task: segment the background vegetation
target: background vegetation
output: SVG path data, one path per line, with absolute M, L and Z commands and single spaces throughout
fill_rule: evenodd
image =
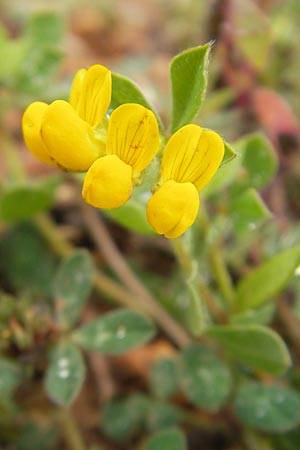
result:
M 299 450 L 300 432 L 300 232 L 299 228 L 300 204 L 299 98 L 300 4 L 295 0 L 186 0 L 103 0 L 33 1 L 2 0 L 0 12 L 0 121 L 0 447 L 9 450 L 91 449 L 205 450 Z M 168 126 L 172 113 L 169 67 L 172 57 L 188 48 L 214 41 L 210 59 L 207 95 L 195 122 L 219 132 L 229 144 L 222 168 L 201 196 L 201 211 L 196 225 L 180 240 L 172 242 L 152 234 L 144 223 L 142 196 L 137 195 L 127 209 L 107 215 L 84 205 L 74 179 L 35 160 L 23 144 L 20 124 L 23 111 L 32 100 L 50 101 L 67 97 L 75 70 L 98 62 L 135 81 Z

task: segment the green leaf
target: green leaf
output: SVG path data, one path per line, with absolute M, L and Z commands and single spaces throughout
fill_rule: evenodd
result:
M 227 400 L 231 390 L 232 381 L 230 373 L 227 367 L 211 349 L 202 345 L 193 344 L 183 350 L 182 354 L 183 372 L 182 387 L 189 401 L 199 407 L 208 410 L 217 410 L 223 406 Z
M 22 374 L 20 366 L 16 362 L 9 359 L 1 356 L 0 359 L 0 389 L 1 395 L 8 395 L 14 391 L 22 381 Z
M 81 354 L 73 344 L 69 343 L 63 343 L 57 345 L 52 352 L 48 369 L 46 373 L 45 384 L 45 388 L 48 395 L 53 402 L 61 406 L 68 406 L 75 400 L 83 384 L 85 375 L 85 365 Z
M 174 428 L 169 429 L 160 431 L 153 435 L 148 441 L 145 450 L 187 450 L 187 446 L 185 436 L 180 429 Z
M 240 311 L 257 307 L 270 300 L 284 288 L 288 282 L 293 276 L 300 263 L 300 247 L 297 246 L 278 254 L 252 271 L 249 275 L 242 279 L 237 286 L 236 308 Z
M 156 116 L 160 128 L 163 128 L 161 120 L 150 104 L 145 97 L 142 92 L 138 85 L 128 78 L 118 74 L 112 72 L 112 97 L 110 107 L 112 109 L 114 109 L 121 105 L 125 103 L 136 103 L 141 105 L 153 111 Z
M 247 136 L 235 143 L 235 147 L 242 156 L 242 165 L 244 170 L 242 171 L 236 181 L 235 189 L 238 194 L 242 190 L 252 187 L 259 190 L 266 186 L 274 177 L 277 171 L 278 165 L 278 159 L 271 143 L 262 133 L 256 133 Z
M 5 29 L 0 25 L 0 38 L 1 54 L 0 77 L 1 81 L 5 81 L 8 85 L 11 85 L 14 78 L 20 69 L 21 63 L 25 58 L 28 51 L 28 43 L 24 38 L 13 39 L 13 40 L 8 37 Z
M 119 310 L 108 313 L 96 320 L 80 327 L 73 335 L 74 340 L 85 349 L 93 351 L 98 351 L 104 353 L 116 354 L 125 352 L 145 343 L 152 339 L 155 333 L 154 325 L 148 317 L 140 313 L 127 309 L 119 309 Z
M 242 312 L 238 314 L 235 314 L 230 317 L 230 323 L 233 325 L 242 325 L 246 324 L 247 325 L 252 324 L 265 325 L 270 323 L 273 319 L 276 307 L 275 303 L 267 303 L 261 307 L 254 310 L 250 309 Z
M 146 420 L 147 427 L 150 431 L 159 430 L 163 428 L 171 426 L 176 425 L 183 420 L 183 414 L 182 410 L 175 405 L 161 400 L 154 400 L 148 404 Z
M 60 44 L 63 37 L 64 29 L 64 22 L 63 17 L 59 14 L 55 12 L 51 11 L 43 11 L 30 16 L 29 15 L 30 19 L 25 31 L 25 37 L 31 39 L 35 46 L 39 46 L 47 44 L 55 45 L 56 44 Z
M 252 188 L 250 188 L 232 201 L 229 206 L 229 214 L 232 221 L 233 227 L 236 233 L 240 233 L 247 232 L 251 231 L 255 229 L 263 222 L 271 217 L 271 213 L 256 190 Z
M 57 258 L 52 254 L 50 249 L 35 227 L 29 224 L 19 224 L 11 229 L 3 235 L 0 244 L 0 264 L 1 270 L 12 287 L 18 291 L 25 290 L 34 295 L 49 297 L 52 290 L 52 281 L 57 265 Z
M 153 229 L 149 224 L 147 220 L 146 213 L 145 205 L 131 197 L 126 203 L 126 204 L 119 208 L 107 210 L 104 210 L 105 214 L 124 227 L 134 232 L 137 232 L 146 235 L 154 235 L 155 233 Z
M 117 442 L 122 442 L 131 438 L 140 430 L 144 422 L 149 401 L 146 396 L 139 394 L 134 394 L 128 397 L 120 399 L 113 399 L 106 403 L 103 408 L 101 418 L 101 429 L 107 437 Z
M 174 394 L 178 390 L 180 379 L 180 369 L 178 361 L 176 358 L 163 358 L 154 362 L 154 363 L 151 367 L 149 375 L 149 381 L 150 387 L 152 391 L 155 396 L 163 399 L 168 398 Z
M 79 250 L 63 261 L 58 271 L 54 280 L 54 291 L 56 314 L 56 319 L 58 324 L 63 327 L 70 327 L 75 324 L 79 317 L 90 293 L 92 286 L 93 272 L 94 270 L 91 258 L 88 252 L 83 250 Z
M 224 141 L 224 146 L 225 150 L 223 159 L 221 165 L 222 166 L 226 165 L 229 161 L 230 162 L 237 157 L 238 154 L 236 152 L 231 146 L 230 144 Z
M 279 374 L 287 370 L 291 364 L 291 359 L 287 347 L 279 335 L 274 331 L 266 327 L 260 325 L 244 324 L 240 325 L 214 326 L 207 329 L 207 334 L 213 338 L 236 359 L 244 363 L 253 369 L 273 374 Z
M 207 43 L 205 45 L 189 49 L 176 56 L 171 62 L 170 73 L 172 85 L 172 104 L 173 102 L 171 129 L 172 134 L 181 127 L 191 122 L 198 112 L 203 101 L 207 85 L 207 77 L 208 61 L 212 43 Z
M 53 179 L 37 183 L 33 185 L 16 185 L 5 190 L 0 197 L 0 218 L 6 221 L 21 221 L 30 218 L 43 211 L 50 209 L 54 203 L 55 197 L 54 197 L 58 182 L 58 177 L 53 178 Z
M 281 433 L 288 431 L 300 424 L 300 396 L 296 391 L 287 388 L 275 386 L 267 386 L 257 383 L 252 383 L 241 388 L 238 393 L 235 402 L 235 407 L 236 413 L 242 422 L 256 429 L 268 432 Z

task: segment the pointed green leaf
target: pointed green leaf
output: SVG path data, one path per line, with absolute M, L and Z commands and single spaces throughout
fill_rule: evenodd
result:
M 170 71 L 172 86 L 172 105 L 173 103 L 172 115 L 171 132 L 173 133 L 181 127 L 191 122 L 198 112 L 203 101 L 207 85 L 207 73 L 209 56 L 212 44 L 208 43 L 205 45 L 189 49 L 181 53 L 174 58 L 171 63 Z
M 287 348 L 284 342 L 276 332 L 266 327 L 259 325 L 248 324 L 238 325 L 214 326 L 207 329 L 207 334 L 214 338 L 225 349 L 236 359 L 244 363 L 253 369 L 273 374 L 279 374 L 287 370 L 291 364 L 291 359 Z
M 114 109 L 121 105 L 125 103 L 136 103 L 141 105 L 153 111 L 157 118 L 159 125 L 161 129 L 163 128 L 161 120 L 150 104 L 145 97 L 140 88 L 140 87 L 131 80 L 121 75 L 112 72 L 112 97 L 110 107 L 112 109 Z
M 187 450 L 187 446 L 185 437 L 181 430 L 176 428 L 172 428 L 164 430 L 158 432 L 151 437 L 148 442 L 145 450 Z
M 209 348 L 202 345 L 193 344 L 183 350 L 182 354 L 183 372 L 182 387 L 189 401 L 199 407 L 208 410 L 217 410 L 222 407 L 227 400 L 231 390 L 232 382 L 229 370 L 220 358 Z
M 70 327 L 77 321 L 84 306 L 91 290 L 93 274 L 94 268 L 89 253 L 86 251 L 82 250 L 75 253 L 63 261 L 58 271 L 54 280 L 54 293 L 56 313 L 56 319 L 58 324 L 63 327 Z
M 155 331 L 154 325 L 148 317 L 140 313 L 127 309 L 119 309 L 119 310 L 108 313 L 96 320 L 80 327 L 73 335 L 74 340 L 85 349 L 105 353 L 115 354 L 125 352 L 140 345 L 144 344 L 154 337 Z
M 300 396 L 295 390 L 277 386 L 267 386 L 257 383 L 244 386 L 239 390 L 235 403 L 235 407 L 236 413 L 242 422 L 256 429 L 268 432 L 281 433 L 291 430 L 300 424 Z
M 278 254 L 254 270 L 247 276 L 241 280 L 237 286 L 236 309 L 242 311 L 250 308 L 254 308 L 270 300 L 283 289 L 288 282 L 293 276 L 297 268 L 300 264 L 300 247 L 298 246 L 285 251 Z
M 84 382 L 85 370 L 84 362 L 81 354 L 73 344 L 69 343 L 64 343 L 56 346 L 52 352 L 48 369 L 46 373 L 45 384 L 45 388 L 48 395 L 53 402 L 61 406 L 68 406 L 75 400 Z

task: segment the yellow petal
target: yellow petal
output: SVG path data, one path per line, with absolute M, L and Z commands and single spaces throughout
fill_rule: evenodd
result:
M 34 102 L 28 106 L 24 113 L 22 120 L 22 125 L 24 141 L 27 147 L 34 156 L 41 161 L 48 164 L 53 166 L 57 166 L 57 164 L 50 155 L 49 155 L 41 137 L 41 127 L 42 119 L 48 107 L 47 103 L 39 102 Z
M 200 205 L 198 192 L 193 184 L 189 183 L 178 183 L 172 180 L 169 180 L 162 185 L 153 195 L 150 199 L 147 205 L 147 217 L 149 222 L 156 232 L 163 235 L 168 238 L 176 238 L 185 232 L 195 221 Z
M 104 66 L 98 64 L 89 67 L 87 70 L 81 69 L 77 72 L 74 78 L 71 90 L 70 99 L 71 104 L 81 118 L 85 121 L 92 127 L 96 127 L 102 120 L 109 106 L 111 99 L 111 88 L 112 84 L 111 77 L 111 72 Z
M 199 125 L 190 124 L 181 128 L 169 139 L 164 152 L 161 171 L 163 182 L 172 179 L 180 183 L 188 182 L 193 183 L 199 192 L 207 184 L 216 172 L 222 161 L 224 154 L 224 143 L 222 139 L 216 132 L 209 130 L 203 130 Z
M 50 156 L 56 160 L 59 165 L 70 171 L 86 171 L 96 159 L 103 154 L 103 146 L 99 143 L 93 140 L 92 131 L 88 124 L 80 118 L 70 104 L 62 100 L 58 100 L 49 105 L 43 117 L 41 130 L 42 140 L 47 149 Z
M 96 160 L 87 172 L 84 181 L 82 192 L 83 199 L 89 204 L 98 208 L 105 208 L 109 209 L 113 208 L 117 208 L 123 205 L 129 198 L 131 196 L 133 187 L 132 182 L 132 169 L 115 155 L 108 155 Z
M 148 109 L 140 105 L 128 103 L 120 106 L 114 110 L 110 118 L 109 123 L 107 142 L 107 153 L 116 155 L 124 162 L 132 167 L 134 173 L 140 173 L 150 163 L 157 151 L 159 146 L 159 131 L 157 121 L 155 115 Z

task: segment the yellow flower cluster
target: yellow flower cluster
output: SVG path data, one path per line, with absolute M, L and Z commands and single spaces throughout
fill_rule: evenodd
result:
M 23 116 L 22 125 L 25 144 L 35 157 L 45 163 L 75 172 L 86 172 L 82 190 L 83 197 L 86 202 L 98 208 L 116 208 L 122 206 L 131 196 L 134 185 L 138 184 L 142 173 L 154 157 L 159 148 L 160 136 L 156 118 L 152 111 L 138 104 L 131 103 L 123 104 L 115 109 L 107 122 L 106 113 L 111 101 L 112 80 L 110 71 L 102 65 L 93 65 L 86 70 L 81 68 L 74 77 L 69 101 L 57 100 L 49 105 L 42 102 L 35 102 L 28 106 Z M 224 153 L 224 144 L 220 136 L 215 132 L 203 129 L 197 125 L 190 124 L 179 129 L 168 141 L 163 154 L 159 179 L 154 192 L 147 205 L 147 219 L 156 232 L 170 238 L 176 238 L 186 231 L 195 221 L 199 208 L 199 191 L 209 182 L 221 163 Z

